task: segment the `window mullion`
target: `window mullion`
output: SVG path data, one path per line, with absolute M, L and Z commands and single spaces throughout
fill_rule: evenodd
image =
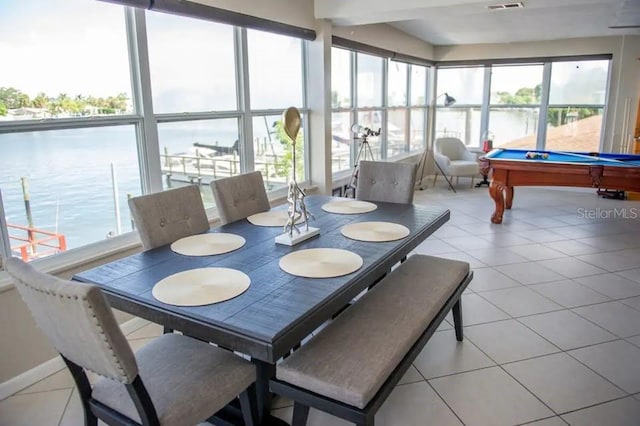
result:
M 2 260 L 2 264 L 4 264 L 4 259 L 11 257 L 11 250 L 6 219 L 2 197 L 2 194 L 0 190 L 0 260 Z
M 143 193 L 162 191 L 162 177 L 159 142 L 157 123 L 153 111 L 148 44 L 146 29 L 145 11 L 140 9 L 126 8 L 125 13 L 128 48 L 131 67 L 131 78 L 134 107 L 138 115 L 142 117 L 142 121 L 136 125 L 136 134 L 139 162 L 141 183 Z
M 479 138 L 478 146 L 482 147 L 482 141 L 483 137 L 489 138 L 489 129 L 490 109 L 491 87 L 492 67 L 488 64 L 485 68 L 484 72 L 483 95 L 481 108 L 480 135 L 475 136 Z
M 381 118 L 380 122 L 382 127 L 382 132 L 380 136 L 380 159 L 387 159 L 387 154 L 388 119 L 388 104 L 389 106 L 388 97 L 388 67 L 389 61 L 385 59 L 382 63 L 382 99 Z
M 543 80 L 542 84 L 539 117 L 537 133 L 538 131 L 536 146 L 537 151 L 545 149 L 545 145 L 547 130 L 548 109 L 551 80 L 551 72 L 552 62 L 545 62 L 543 70 Z
M 241 115 L 240 124 L 240 138 L 242 142 L 239 147 L 240 149 L 240 165 L 242 174 L 255 169 L 254 158 L 252 116 L 250 109 L 250 93 L 249 74 L 248 51 L 248 38 L 246 28 L 236 28 L 234 33 L 235 47 L 236 73 L 237 77 L 237 88 L 238 104 Z

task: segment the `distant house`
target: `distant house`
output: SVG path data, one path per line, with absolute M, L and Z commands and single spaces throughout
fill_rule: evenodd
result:
M 21 107 L 23 108 L 9 109 L 7 112 L 7 116 L 16 120 L 23 119 L 32 119 L 47 118 L 51 116 L 46 108 L 35 108 Z

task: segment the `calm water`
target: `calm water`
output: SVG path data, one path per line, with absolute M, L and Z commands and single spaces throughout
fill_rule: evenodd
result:
M 22 225 L 27 224 L 20 177 L 28 177 L 32 213 L 34 226 L 40 229 L 59 232 L 66 236 L 68 249 L 104 239 L 109 233 L 116 233 L 116 225 L 110 164 L 114 164 L 116 168 L 122 231 L 127 233 L 131 226 L 126 194 L 139 195 L 141 190 L 135 134 L 132 127 L 111 127 L 96 129 L 80 129 L 0 135 L 0 188 L 3 197 L 6 217 L 9 224 Z M 169 153 L 188 151 L 195 140 L 206 141 L 206 135 L 186 134 L 178 132 L 166 132 L 161 135 L 161 144 L 168 147 Z M 19 231 L 9 231 L 13 235 Z

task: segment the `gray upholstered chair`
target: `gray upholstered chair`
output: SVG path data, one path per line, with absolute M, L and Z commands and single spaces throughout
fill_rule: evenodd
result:
M 416 165 L 411 163 L 398 163 L 375 161 L 359 161 L 358 182 L 356 190 L 355 198 L 359 200 L 399 203 L 404 203 L 409 204 L 413 202 L 414 190 L 416 175 Z
M 249 173 L 211 181 L 211 186 L 216 204 L 222 224 L 234 222 L 245 218 L 251 215 L 269 210 L 270 206 L 263 180 L 261 172 L 255 171 Z
M 471 177 L 471 184 L 473 187 L 473 178 L 480 174 L 480 168 L 477 155 L 472 152 L 468 151 L 465 145 L 460 139 L 451 137 L 436 138 L 434 156 L 436 162 L 444 174 L 448 176 L 465 177 Z M 437 171 L 434 178 L 434 186 L 437 179 Z
M 191 185 L 136 197 L 129 199 L 129 205 L 133 219 L 138 230 L 144 249 L 147 250 L 172 243 L 181 238 L 205 232 L 210 228 L 198 186 Z
M 194 425 L 205 421 L 239 395 L 245 424 L 256 424 L 255 384 L 256 374 L 254 365 L 230 352 L 188 337 L 176 334 L 161 335 L 134 354 L 116 321 L 106 299 L 98 287 L 60 279 L 36 270 L 30 265 L 14 258 L 6 260 L 6 267 L 23 299 L 31 311 L 38 325 L 64 360 L 76 383 L 84 411 L 85 425 L 97 425 L 98 418 L 110 425 Z M 87 378 L 86 369 L 101 376 L 92 389 Z

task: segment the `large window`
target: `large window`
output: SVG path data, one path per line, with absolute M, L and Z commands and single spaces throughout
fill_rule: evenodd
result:
M 354 166 L 356 157 L 361 150 L 360 138 L 351 131 L 351 125 L 355 123 L 376 131 L 381 128 L 381 136 L 371 136 L 368 140 L 372 155 L 376 159 L 393 159 L 411 152 L 418 152 L 424 149 L 426 132 L 425 122 L 428 69 L 424 66 L 409 64 L 332 47 L 332 173 L 349 170 Z M 355 102 L 352 102 L 352 96 L 355 92 Z M 370 158 L 368 149 L 365 154 Z
M 543 65 L 523 65 L 521 66 L 494 66 L 491 70 L 490 108 L 488 130 L 485 138 L 493 140 L 493 147 L 536 148 L 537 134 L 542 88 Z
M 466 145 L 475 146 L 479 145 L 480 111 L 483 100 L 484 67 L 469 67 L 465 68 L 445 68 L 438 70 L 437 78 L 436 105 L 435 137 L 456 137 L 462 140 Z M 449 107 L 443 106 L 444 93 L 456 99 L 456 103 Z
M 24 0 L 3 5 L 0 15 L 0 57 L 2 61 L 0 76 L 0 121 L 52 118 L 67 118 L 112 115 L 130 113 L 133 109 L 123 8 L 103 3 L 74 0 L 50 2 L 35 0 Z
M 383 59 L 378 57 L 361 53 L 357 53 L 357 108 L 381 107 L 383 100 Z
M 610 60 L 609 59 L 566 61 L 562 60 L 533 64 L 475 66 L 471 67 L 441 68 L 437 70 L 437 99 L 435 137 L 450 136 L 459 138 L 470 147 L 478 147 L 481 141 L 491 138 L 494 147 L 508 147 L 526 149 L 541 149 L 571 151 L 600 151 L 602 135 L 602 119 L 604 112 Z M 448 108 L 441 105 L 444 92 L 456 98 L 456 103 Z
M 267 116 L 253 116 L 254 155 L 256 159 L 254 169 L 262 172 L 264 180 L 268 190 L 272 190 L 286 187 L 291 176 L 293 158 L 292 141 L 286 134 L 284 130 L 281 115 L 271 115 Z M 296 153 L 296 181 L 303 181 L 305 176 L 304 153 L 304 128 L 300 127 L 295 145 Z M 304 125 L 304 115 L 301 121 Z
M 147 23 L 150 69 L 154 109 L 154 113 L 172 113 L 237 110 L 236 84 L 236 75 L 234 51 L 234 30 L 232 26 L 185 18 L 164 13 L 147 12 Z
M 132 93 L 124 8 L 103 3 L 74 0 L 53 2 L 24 0 L 3 8 L 0 18 L 0 53 L 3 62 L 0 77 L 0 181 L 12 254 L 31 261 L 67 249 L 75 248 L 131 231 L 127 197 L 141 194 L 141 184 Z
M 191 184 L 199 184 L 206 207 L 214 207 L 209 181 L 254 170 L 262 171 L 268 191 L 285 188 L 291 172 L 291 142 L 284 135 L 280 121 L 283 108 L 296 105 L 303 114 L 303 125 L 296 145 L 297 181 L 305 181 L 305 130 L 308 126 L 304 100 L 304 42 L 298 39 L 226 25 L 99 2 L 23 0 L 0 14 L 0 56 L 3 60 L 0 83 L 0 187 L 10 235 L 11 254 L 31 260 L 127 233 L 132 229 L 127 199 L 142 193 Z M 124 25 L 127 17 L 136 21 L 144 27 Z
M 67 248 L 75 248 L 132 230 L 127 201 L 128 196 L 139 195 L 141 190 L 134 126 L 115 126 L 93 128 L 24 132 L 0 134 L 0 183 L 12 249 L 15 255 L 28 259 L 39 258 Z
M 158 123 L 158 136 L 160 147 L 160 160 L 163 179 L 163 185 L 164 189 L 192 184 L 199 184 L 206 208 L 214 206 L 213 198 L 209 184 L 212 180 L 240 174 L 238 119 L 234 118 L 222 119 Z
M 302 51 L 302 41 L 294 38 L 252 30 L 248 30 L 249 83 L 251 100 L 251 109 L 282 109 L 292 106 L 303 107 Z
M 596 61 L 560 62 L 552 64 L 547 121 L 546 147 L 549 149 L 571 151 L 598 151 L 600 146 L 609 64 L 605 59 Z

